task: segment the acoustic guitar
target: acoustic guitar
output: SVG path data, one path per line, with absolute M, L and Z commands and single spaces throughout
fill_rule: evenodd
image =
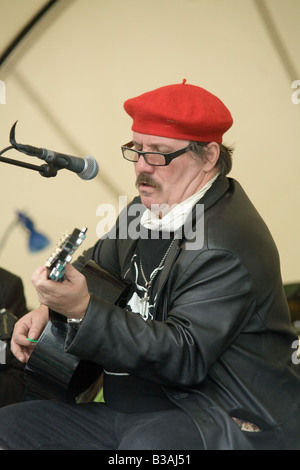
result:
M 68 324 L 65 317 L 50 309 L 50 320 L 41 335 L 25 367 L 26 388 L 24 397 L 24 401 L 35 399 L 55 399 L 72 403 L 91 386 L 102 373 L 102 366 L 86 360 L 81 359 L 65 351 L 65 341 L 68 333 L 72 326 Z M 86 278 L 89 291 L 113 303 L 120 305 L 126 296 L 129 285 L 121 281 L 99 266 L 91 259 L 84 267 L 82 271 Z M 65 235 L 56 249 L 48 259 L 46 263 L 49 278 L 56 282 L 63 282 L 66 266 L 72 261 L 72 257 L 75 251 L 85 239 L 87 228 L 80 230 L 76 228 L 70 236 Z

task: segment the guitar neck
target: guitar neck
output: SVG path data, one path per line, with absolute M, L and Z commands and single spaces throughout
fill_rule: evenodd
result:
M 71 263 L 72 259 L 74 253 L 81 244 L 86 237 L 87 228 L 85 226 L 82 230 L 74 229 L 71 235 L 65 235 L 58 245 L 56 249 L 47 260 L 46 265 L 48 273 L 48 278 L 57 282 L 62 282 L 64 278 L 65 271 L 68 264 Z

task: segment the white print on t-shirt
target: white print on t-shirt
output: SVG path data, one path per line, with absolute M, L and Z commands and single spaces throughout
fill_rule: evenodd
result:
M 153 315 L 151 312 L 154 308 L 156 299 L 156 295 L 153 304 L 147 303 L 143 316 L 142 313 L 142 300 L 147 289 L 143 286 L 138 284 L 138 279 L 139 271 L 138 266 L 135 259 L 137 255 L 135 254 L 132 259 L 135 272 L 135 283 L 136 289 L 133 293 L 127 304 L 127 309 L 133 312 L 139 313 L 143 318 L 145 320 L 149 319 L 153 320 Z M 151 273 L 150 278 L 154 271 L 158 268 L 154 268 L 156 269 Z M 160 269 L 163 269 L 163 265 Z

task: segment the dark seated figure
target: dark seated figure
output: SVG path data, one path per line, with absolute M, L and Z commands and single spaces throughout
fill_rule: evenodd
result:
M 22 280 L 14 274 L 4 269 L 0 268 L 0 319 L 2 328 L 0 338 L 1 342 L 0 385 L 0 407 L 21 401 L 24 393 L 24 382 L 23 375 L 24 365 L 15 358 L 10 349 L 10 338 L 6 338 L 10 335 L 10 330 L 15 316 L 17 320 L 27 312 L 26 302 Z

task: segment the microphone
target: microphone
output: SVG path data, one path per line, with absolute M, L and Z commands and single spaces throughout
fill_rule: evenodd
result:
M 35 153 L 27 153 L 28 155 L 32 155 L 37 157 L 49 163 L 53 163 L 57 168 L 62 169 L 67 169 L 78 174 L 79 177 L 84 180 L 90 180 L 96 177 L 98 173 L 99 169 L 97 161 L 91 156 L 86 156 L 82 158 L 78 157 L 71 156 L 56 152 L 42 148 L 40 149 L 29 146 L 31 152 L 33 148 Z
M 21 152 L 31 156 L 34 156 L 54 165 L 59 169 L 67 169 L 78 174 L 79 177 L 84 180 L 91 180 L 97 176 L 99 169 L 97 161 L 91 156 L 86 156 L 82 158 L 68 155 L 45 149 L 46 148 L 38 148 L 28 145 L 17 143 L 14 137 L 16 122 L 11 129 L 10 137 L 10 141 L 13 147 Z

